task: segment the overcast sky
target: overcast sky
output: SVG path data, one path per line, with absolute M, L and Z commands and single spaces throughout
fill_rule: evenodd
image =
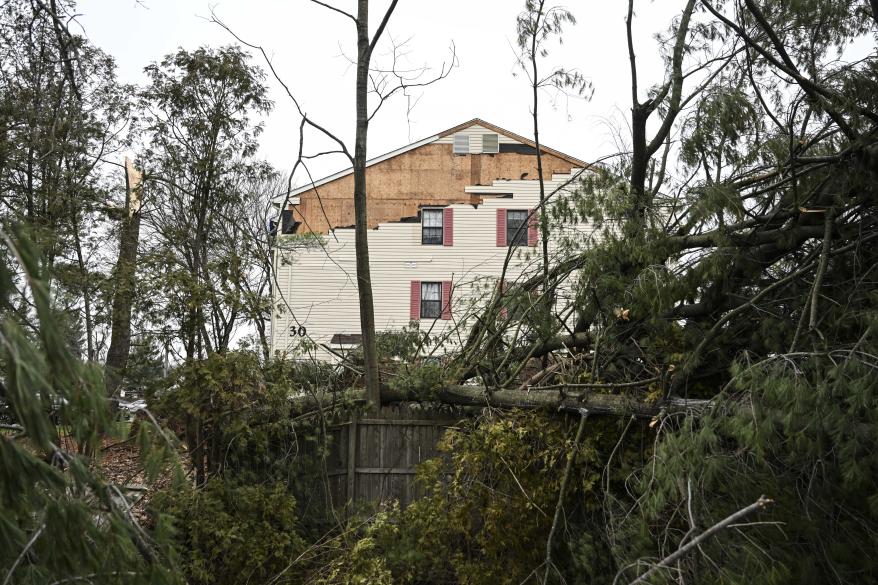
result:
M 121 82 L 144 83 L 143 67 L 180 47 L 191 49 L 204 45 L 216 46 L 236 42 L 226 31 L 206 20 L 212 8 L 242 39 L 264 46 L 275 66 L 310 116 L 352 143 L 354 124 L 354 69 L 344 55 L 354 55 L 355 35 L 352 21 L 305 0 L 227 0 L 221 3 L 193 0 L 79 0 L 79 22 L 92 42 L 116 58 Z M 500 0 L 401 0 L 386 30 L 397 42 L 410 39 L 407 48 L 410 65 L 439 68 L 450 60 L 450 46 L 454 43 L 459 64 L 446 79 L 413 95 L 418 101 L 407 121 L 405 98 L 399 97 L 382 109 L 370 126 L 368 151 L 370 158 L 477 117 L 526 136 L 532 136 L 529 83 L 523 76 L 515 77 L 515 21 L 524 1 Z M 593 100 L 554 98 L 550 94 L 541 95 L 541 137 L 544 144 L 588 161 L 615 151 L 611 127 L 623 123 L 630 107 L 630 85 L 624 23 L 625 1 L 586 2 L 580 1 L 567 4 L 579 22 L 565 31 L 563 45 L 552 43 L 541 67 L 561 66 L 578 69 L 594 84 Z M 652 35 L 667 28 L 680 2 L 640 0 L 636 5 L 635 38 L 642 88 L 662 80 L 662 68 Z M 269 83 L 276 108 L 265 121 L 261 155 L 281 169 L 288 169 L 294 160 L 298 135 L 298 120 L 291 103 L 274 82 Z M 323 176 L 348 165 L 339 157 L 312 163 L 315 176 Z M 372 1 L 370 16 L 373 30 L 389 1 Z M 373 61 L 387 64 L 388 36 Z M 353 12 L 353 0 L 335 0 L 335 5 Z M 253 62 L 265 65 L 256 54 Z

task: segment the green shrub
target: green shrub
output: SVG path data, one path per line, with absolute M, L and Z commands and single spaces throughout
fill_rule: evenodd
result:
M 157 412 L 182 435 L 188 447 L 197 482 L 200 486 L 210 477 L 228 471 L 238 477 L 246 474 L 255 483 L 286 475 L 283 453 L 288 453 L 294 437 L 290 413 L 289 388 L 284 385 L 266 383 L 257 355 L 246 352 L 232 352 L 224 354 L 213 354 L 205 360 L 187 362 L 174 371 L 156 407 Z
M 388 511 L 382 511 L 364 521 L 356 517 L 351 518 L 339 536 L 327 542 L 323 548 L 324 552 L 314 564 L 316 568 L 306 581 L 311 585 L 392 585 L 398 582 L 390 571 L 389 564 L 385 556 L 388 536 L 397 535 L 398 508 L 393 507 Z
M 282 483 L 245 485 L 213 477 L 203 488 L 159 494 L 155 500 L 158 508 L 176 518 L 177 537 L 182 553 L 182 566 L 190 585 L 219 585 L 245 583 L 253 585 L 270 582 L 278 584 L 298 582 L 297 566 L 290 566 L 306 547 L 297 519 L 295 501 Z

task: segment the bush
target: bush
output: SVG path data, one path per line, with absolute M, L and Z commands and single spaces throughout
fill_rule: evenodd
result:
M 187 362 L 175 370 L 169 380 L 169 386 L 162 395 L 157 406 L 157 412 L 183 436 L 188 446 L 198 486 L 210 477 L 229 471 L 238 477 L 248 475 L 254 483 L 286 476 L 287 468 L 285 454 L 290 452 L 290 445 L 294 438 L 290 413 L 289 390 L 285 385 L 265 383 L 261 366 L 255 354 L 246 352 L 233 352 L 224 354 L 213 354 L 205 360 Z
M 203 488 L 173 493 L 167 492 L 157 495 L 156 502 L 158 508 L 176 518 L 177 537 L 182 553 L 182 566 L 190 585 L 219 585 L 245 583 L 256 585 L 263 583 L 297 583 L 300 576 L 290 565 L 306 547 L 297 521 L 295 500 L 281 483 L 245 485 L 213 477 Z
M 394 507 L 387 511 L 379 512 L 364 522 L 358 518 L 352 518 L 339 536 L 331 540 L 323 547 L 326 552 L 315 564 L 317 568 L 312 573 L 307 581 L 311 585 L 392 585 L 397 582 L 390 570 L 385 554 L 388 536 L 397 536 L 398 508 Z

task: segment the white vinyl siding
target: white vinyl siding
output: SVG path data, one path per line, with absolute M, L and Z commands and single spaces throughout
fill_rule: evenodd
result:
M 485 134 L 493 134 L 498 136 L 497 140 L 498 144 L 523 144 L 523 143 L 510 137 L 498 133 L 481 125 L 474 124 L 465 128 L 452 135 L 445 136 L 434 141 L 437 144 L 454 144 L 458 136 L 469 136 L 468 152 L 471 154 L 481 154 L 483 147 L 482 136 Z
M 454 135 L 453 144 L 453 154 L 468 154 L 470 151 L 470 136 L 466 134 L 459 133 Z
M 376 327 L 380 330 L 401 329 L 410 323 L 411 281 L 439 283 L 445 281 L 453 281 L 452 320 L 422 319 L 418 327 L 436 337 L 460 324 L 461 316 L 475 305 L 486 302 L 500 277 L 508 248 L 496 246 L 496 215 L 498 209 L 531 209 L 539 203 L 539 183 L 534 180 L 497 180 L 493 185 L 467 187 L 466 192 L 512 194 L 512 198 L 485 196 L 483 203 L 475 207 L 467 204 L 449 205 L 454 211 L 454 247 L 421 245 L 421 223 L 386 222 L 368 232 Z M 277 262 L 277 283 L 274 288 L 275 311 L 272 334 L 272 349 L 282 352 L 292 350 L 299 339 L 299 335 L 290 335 L 290 328 L 306 327 L 308 338 L 317 343 L 329 344 L 333 334 L 360 334 L 353 229 L 337 229 L 334 233 L 323 237 L 323 246 L 313 246 L 288 253 L 288 262 Z M 513 256 L 507 271 L 506 282 L 513 282 L 523 274 L 539 272 L 539 255 L 534 247 L 513 248 Z M 565 226 L 564 232 L 582 242 L 591 241 L 593 226 Z M 571 174 L 560 174 L 547 179 L 546 192 L 553 192 L 571 178 Z M 550 239 L 550 256 L 554 256 L 559 244 Z M 277 307 L 289 304 L 290 310 L 278 314 Z M 317 351 L 320 358 L 331 359 L 330 353 Z M 558 297 L 569 297 L 569 292 L 562 287 Z

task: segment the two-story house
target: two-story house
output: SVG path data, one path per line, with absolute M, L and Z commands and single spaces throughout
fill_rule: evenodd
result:
M 511 282 L 538 266 L 540 250 L 535 210 L 540 201 L 534 142 L 477 118 L 369 161 L 367 169 L 370 262 L 377 330 L 400 329 L 414 322 L 450 347 L 463 341 L 466 322 L 498 285 L 505 266 L 504 281 Z M 282 213 L 282 227 L 275 253 L 275 282 L 273 288 L 272 347 L 275 352 L 297 354 L 304 338 L 317 344 L 319 357 L 325 358 L 359 343 L 360 331 L 354 248 L 353 172 L 350 168 L 292 192 Z M 587 164 L 547 147 L 541 147 L 545 192 L 557 200 L 570 192 Z

